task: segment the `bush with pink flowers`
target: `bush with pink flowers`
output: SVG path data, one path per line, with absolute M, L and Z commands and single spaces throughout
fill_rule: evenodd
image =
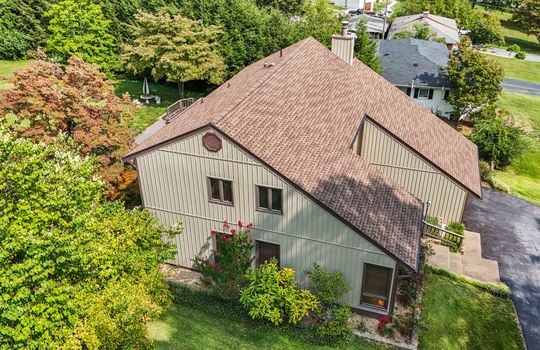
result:
M 202 272 L 202 277 L 201 281 L 213 291 L 217 295 L 225 299 L 237 299 L 239 296 L 239 292 L 245 283 L 245 277 L 247 272 L 251 266 L 253 245 L 250 237 L 251 223 L 244 226 L 242 222 L 238 220 L 237 229 L 232 229 L 229 224 L 225 221 L 223 231 L 212 230 L 211 235 L 215 241 L 213 258 L 209 257 L 195 259 L 195 265 Z

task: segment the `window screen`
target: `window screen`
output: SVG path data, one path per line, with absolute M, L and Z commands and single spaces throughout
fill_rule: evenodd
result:
M 279 266 L 280 264 L 280 246 L 276 244 L 260 241 L 256 241 L 257 255 L 257 266 L 259 266 L 269 259 L 273 257 L 277 259 Z
M 368 304 L 386 309 L 388 305 L 390 286 L 391 285 L 392 269 L 380 266 L 368 264 L 365 264 L 362 290 L 361 303 Z

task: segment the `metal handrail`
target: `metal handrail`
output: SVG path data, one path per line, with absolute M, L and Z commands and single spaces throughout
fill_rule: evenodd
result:
M 443 232 L 459 237 L 463 239 L 466 237 L 464 236 L 459 234 L 452 231 L 447 230 L 431 224 L 425 221 L 423 221 L 424 224 L 428 226 Z
M 184 98 L 186 99 L 181 99 L 179 100 L 167 107 L 166 113 L 163 117 L 162 119 L 166 121 L 168 123 L 177 115 L 185 110 L 195 102 L 195 98 Z

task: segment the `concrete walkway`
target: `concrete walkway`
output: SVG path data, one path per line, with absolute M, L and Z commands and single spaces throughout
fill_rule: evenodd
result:
M 512 292 L 512 298 L 515 304 L 528 348 L 534 350 L 540 350 L 540 207 L 520 199 L 498 191 L 489 189 L 482 189 L 483 195 L 482 201 L 470 195 L 466 206 L 464 221 L 466 228 L 479 232 L 482 238 L 482 253 L 487 258 L 499 261 L 501 280 L 509 286 Z
M 450 252 L 448 247 L 438 244 L 433 243 L 432 246 L 435 254 L 428 256 L 427 263 L 432 266 L 444 269 L 451 272 L 478 280 L 490 282 L 500 282 L 499 269 L 497 261 L 482 258 L 480 234 L 474 232 L 466 231 L 462 250 L 464 254 Z
M 479 50 L 479 52 L 491 55 L 500 56 L 498 57 L 512 58 L 514 57 L 516 53 L 507 51 L 505 49 L 497 48 L 488 48 L 484 51 Z M 524 60 L 527 61 L 536 62 L 540 62 L 540 55 L 525 52 L 526 55 Z

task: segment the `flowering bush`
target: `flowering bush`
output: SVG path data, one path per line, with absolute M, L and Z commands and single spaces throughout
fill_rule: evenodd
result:
M 414 273 L 410 278 L 404 279 L 400 281 L 398 289 L 400 301 L 407 305 L 413 303 L 417 298 L 419 293 L 423 293 L 424 289 L 423 285 L 425 280 L 424 276 Z
M 292 324 L 296 324 L 311 311 L 318 310 L 320 306 L 319 302 L 315 296 L 308 290 L 297 289 L 295 285 L 295 274 L 294 270 L 287 268 L 279 269 L 276 258 L 272 258 L 256 269 L 247 274 L 248 286 L 240 292 L 240 303 L 247 309 L 250 316 L 255 319 L 265 319 L 276 325 L 281 324 L 285 319 Z
M 387 316 L 383 316 L 378 319 L 379 322 L 377 326 L 377 331 L 383 336 L 388 337 L 393 336 L 394 332 L 394 329 L 391 324 L 391 319 Z
M 211 234 L 215 241 L 216 250 L 214 252 L 214 259 L 207 258 L 203 259 L 199 258 L 195 258 L 195 264 L 200 270 L 203 276 L 201 281 L 205 284 L 215 293 L 225 299 L 237 299 L 241 288 L 245 283 L 245 277 L 247 272 L 251 266 L 253 245 L 249 236 L 252 223 L 245 226 L 240 220 L 238 223 L 238 230 L 232 229 L 225 220 L 223 232 L 212 230 Z

